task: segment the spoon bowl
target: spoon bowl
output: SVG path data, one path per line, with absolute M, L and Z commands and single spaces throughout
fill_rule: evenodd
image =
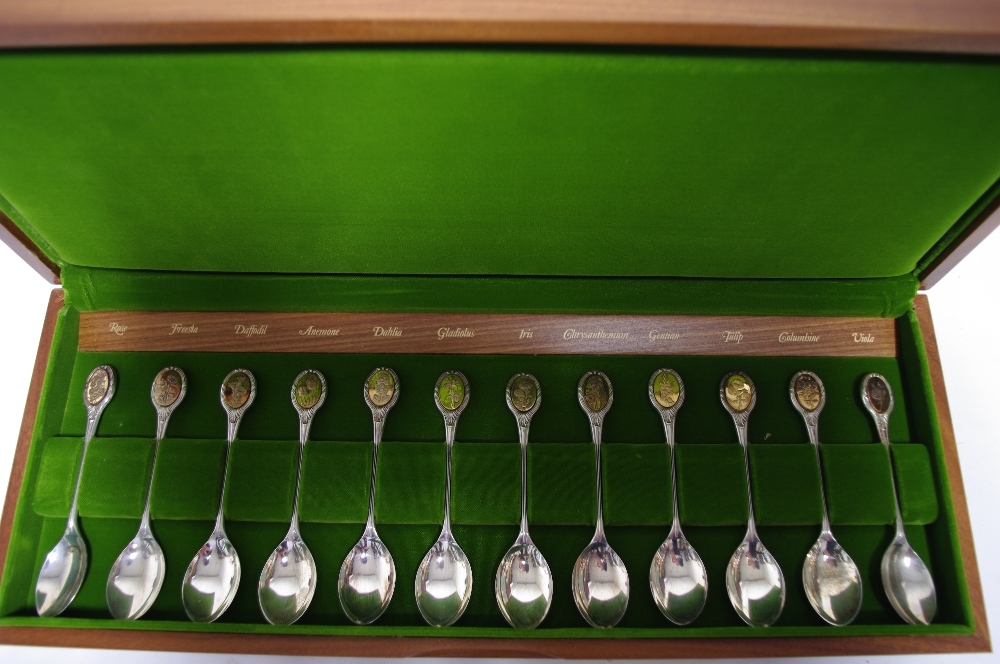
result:
M 472 584 L 472 568 L 467 556 L 449 533 L 443 533 L 427 553 L 419 565 L 415 583 L 415 595 L 418 608 L 425 621 L 432 626 L 444 627 L 452 624 L 459 619 L 466 609 L 471 598 Z
M 929 570 L 905 539 L 897 535 L 883 557 L 881 565 L 882 580 L 891 604 L 898 614 L 908 623 L 914 625 L 927 625 L 931 623 L 936 613 L 936 589 Z
M 538 548 L 529 540 L 520 541 L 510 548 L 502 560 L 496 575 L 495 592 L 500 610 L 510 625 L 520 629 L 531 629 L 538 626 L 545 618 L 551 605 L 553 590 L 553 582 L 550 568 Z
M 579 556 L 574 566 L 572 583 L 574 599 L 579 611 L 591 626 L 599 628 L 613 628 L 625 614 L 629 598 L 629 579 L 625 565 L 621 559 L 606 541 L 594 540 Z
M 162 549 L 149 531 L 139 533 L 118 556 L 111 570 L 106 588 L 106 599 L 109 610 L 114 619 L 127 620 L 134 620 L 145 614 L 154 602 L 162 586 L 165 575 L 165 559 Z
M 697 552 L 680 531 L 671 533 L 655 553 L 650 569 L 650 587 L 656 604 L 666 618 L 677 625 L 687 625 L 694 621 L 701 613 L 707 600 L 708 580 L 707 572 L 703 562 Z
M 186 614 L 194 622 L 213 622 L 223 614 L 234 598 L 240 581 L 241 567 L 237 552 L 223 532 L 216 530 L 187 567 L 182 584 L 182 598 Z
M 727 567 L 726 582 L 729 598 L 738 615 L 750 626 L 761 627 L 773 625 L 781 615 L 785 601 L 786 591 L 782 572 L 780 567 L 754 533 L 748 535 L 733 555 Z
M 86 573 L 88 558 L 86 544 L 73 524 L 73 528 L 68 528 L 54 548 L 46 555 L 36 583 L 35 600 L 38 615 L 45 617 L 57 616 L 69 606 L 81 588 Z
M 862 582 L 859 570 L 853 560 L 830 533 L 825 532 L 820 536 L 807 555 L 803 568 L 803 584 L 810 603 L 823 620 L 834 626 L 842 626 L 851 623 L 860 611 L 862 596 Z
M 339 595 L 342 608 L 351 621 L 360 625 L 368 625 L 377 620 L 387 609 L 393 597 L 395 584 L 395 564 L 388 549 L 373 530 L 372 534 L 366 533 L 353 548 L 342 565 L 338 581 Z
M 270 624 L 287 625 L 296 622 L 305 612 L 311 603 L 316 587 L 317 568 L 313 557 L 308 547 L 297 533 L 282 541 L 271 554 L 262 570 L 258 586 L 259 603 L 263 614 Z

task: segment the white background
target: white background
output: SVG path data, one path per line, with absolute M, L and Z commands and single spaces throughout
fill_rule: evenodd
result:
M 990 554 L 1000 550 L 1000 480 L 1000 422 L 998 415 L 996 377 L 1000 371 L 1000 300 L 997 289 L 1000 284 L 1000 232 L 994 233 L 931 291 L 931 302 L 968 500 L 989 620 L 996 630 L 1000 629 L 1000 556 Z M 0 244 L 0 355 L 4 373 L 0 388 L 0 497 L 5 493 L 50 286 L 6 247 Z M 128 655 L 102 651 L 0 646 L 0 662 L 102 662 L 114 657 L 124 659 Z M 280 661 L 266 656 L 194 655 L 162 653 L 143 653 L 144 661 L 157 664 L 180 661 L 219 664 Z M 968 663 L 1000 660 L 993 654 L 955 656 L 838 658 L 852 662 L 905 661 L 935 662 L 956 661 Z

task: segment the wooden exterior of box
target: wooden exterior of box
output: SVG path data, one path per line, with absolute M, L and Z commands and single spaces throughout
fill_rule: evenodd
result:
M 607 3 L 592 0 L 467 3 L 438 0 L 363 2 L 328 0 L 275 4 L 260 0 L 237 4 L 213 0 L 185 0 L 160 6 L 115 0 L 8 0 L 0 17 L 0 48 L 259 43 L 522 43 L 841 49 L 1000 55 L 1000 5 L 990 0 L 912 0 L 904 9 L 893 0 L 853 1 L 819 7 L 796 0 L 755 0 L 736 6 L 723 0 Z M 990 651 L 991 644 L 956 445 L 927 297 L 922 295 L 914 301 L 930 370 L 975 627 L 973 635 L 791 637 L 708 639 L 581 639 L 345 637 L 29 627 L 0 627 L 0 644 L 285 655 L 622 658 L 773 657 Z M 54 289 L 49 302 L 0 523 L 0 573 L 5 560 L 58 312 L 63 306 L 63 291 Z M 1000 223 L 1000 198 L 982 212 L 920 276 L 924 289 L 931 286 Z M 10 220 L 0 213 L 0 238 L 50 282 L 59 283 L 59 269 Z

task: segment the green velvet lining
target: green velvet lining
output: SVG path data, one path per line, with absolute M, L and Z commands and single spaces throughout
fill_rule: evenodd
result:
M 60 327 L 38 430 L 31 449 L 0 598 L 4 610 L 0 623 L 128 627 L 108 620 L 103 599 L 107 568 L 134 534 L 149 472 L 155 416 L 148 402 L 148 381 L 166 363 L 184 367 L 189 377 L 189 394 L 174 415 L 153 471 L 152 526 L 168 558 L 166 588 L 138 629 L 272 632 L 260 615 L 253 578 L 286 531 L 294 486 L 297 422 L 286 388 L 304 366 L 322 369 L 332 389 L 326 405 L 317 413 L 304 455 L 300 513 L 302 533 L 320 566 L 317 594 L 302 622 L 284 633 L 617 638 L 759 635 L 739 621 L 723 592 L 725 564 L 743 536 L 747 511 L 743 460 L 731 419 L 718 402 L 718 379 L 727 369 L 742 368 L 755 379 L 759 394 L 749 431 L 755 505 L 762 538 L 789 578 L 789 595 L 782 621 L 767 634 L 806 635 L 968 633 L 972 621 L 951 533 L 954 523 L 948 496 L 942 494 L 937 438 L 923 397 L 925 374 L 910 354 L 901 359 L 650 357 L 502 356 L 393 356 L 390 363 L 401 376 L 401 397 L 387 420 L 379 457 L 375 504 L 379 531 L 392 552 L 399 572 L 394 603 L 376 626 L 349 626 L 336 601 L 336 575 L 345 554 L 361 535 L 366 517 L 371 457 L 371 415 L 356 389 L 373 366 L 386 363 L 386 357 L 198 353 L 75 353 L 63 345 L 76 336 Z M 445 451 L 441 418 L 424 387 L 451 366 L 465 371 L 473 388 L 470 404 L 460 420 L 454 454 L 452 499 L 455 535 L 472 562 L 476 581 L 469 610 L 457 626 L 441 631 L 424 627 L 409 588 L 415 568 L 439 532 L 443 506 Z M 711 593 L 704 613 L 693 628 L 678 629 L 663 621 L 644 581 L 652 555 L 669 531 L 670 468 L 660 418 L 647 401 L 646 377 L 664 363 L 679 370 L 689 393 L 677 420 L 678 493 L 684 530 L 709 567 Z M 605 515 L 609 539 L 632 573 L 633 598 L 622 625 L 607 633 L 586 628 L 567 591 L 573 562 L 593 534 L 595 515 L 594 457 L 587 421 L 575 399 L 576 380 L 591 366 L 606 370 L 615 385 L 615 402 L 605 421 L 603 453 Z M 823 626 L 796 580 L 804 557 L 819 531 L 818 465 L 800 416 L 788 403 L 787 383 L 794 370 L 811 368 L 824 378 L 829 400 L 820 422 L 827 495 L 837 537 L 860 566 L 867 594 L 857 623 L 843 631 Z M 516 538 L 520 503 L 520 464 L 516 425 L 502 398 L 503 385 L 514 370 L 531 370 L 543 384 L 544 403 L 533 421 L 528 452 L 529 510 L 532 536 L 547 558 L 557 581 L 552 611 L 541 629 L 526 635 L 506 628 L 493 597 L 492 581 L 499 559 Z M 210 533 L 219 495 L 224 449 L 225 416 L 218 404 L 218 381 L 235 365 L 254 370 L 260 390 L 233 447 L 226 498 L 227 532 L 240 553 L 246 576 L 235 602 L 218 624 L 204 626 L 187 623 L 176 591 L 186 563 Z M 889 460 L 857 398 L 857 378 L 871 369 L 885 374 L 897 392 L 891 435 L 903 509 L 912 543 L 933 569 L 941 600 L 939 622 L 925 629 L 902 626 L 882 593 L 877 565 L 892 536 L 892 491 Z M 92 567 L 81 593 L 62 620 L 31 619 L 33 581 L 45 553 L 61 535 L 83 427 L 81 392 L 86 373 L 101 361 L 113 364 L 120 374 L 119 391 L 107 409 L 83 469 L 81 526 L 92 551 Z M 915 347 L 903 319 L 900 340 L 907 354 Z M 108 496 L 107 481 L 113 473 L 117 491 Z
M 606 524 L 629 526 L 668 526 L 672 518 L 669 455 L 665 444 L 645 445 L 621 444 L 602 446 L 602 481 L 603 513 Z
M 515 525 L 520 524 L 521 465 L 519 444 L 508 443 L 480 443 L 455 446 L 453 451 L 452 506 L 452 522 L 456 524 Z
M 735 526 L 746 524 L 749 513 L 747 502 L 747 492 L 743 452 L 737 444 L 725 445 L 677 445 L 678 499 L 682 523 L 700 526 Z
M 380 445 L 379 462 L 380 466 L 377 478 L 376 505 L 376 516 L 379 522 L 405 524 L 441 523 L 443 518 L 445 474 L 445 444 L 387 442 Z
M 291 517 L 299 447 L 297 441 L 258 441 L 236 440 L 231 449 L 224 507 L 227 519 L 272 523 L 288 523 Z
M 490 277 L 224 274 L 151 272 L 83 268 L 65 265 L 61 275 L 68 303 L 81 310 L 202 311 L 331 311 L 565 313 L 618 314 L 624 312 L 653 314 L 847 316 L 898 317 L 910 309 L 919 283 L 913 275 L 878 279 L 831 280 L 735 280 L 680 278 L 620 278 Z
M 832 523 L 852 525 L 866 525 L 891 522 L 895 514 L 888 456 L 881 445 L 870 444 L 866 445 L 826 445 L 822 451 L 823 470 L 828 507 Z
M 673 276 L 757 278 L 856 278 L 906 275 L 1000 176 L 1000 131 L 993 112 L 1000 101 L 1000 63 L 991 59 L 946 59 L 749 51 L 462 48 L 257 47 L 221 49 L 6 52 L 0 58 L 5 93 L 0 101 L 0 198 L 5 209 L 64 264 L 128 269 L 232 272 Z
M 935 491 L 929 489 L 933 484 L 933 475 L 928 453 L 925 445 L 895 445 L 892 449 L 892 459 L 896 474 L 899 497 L 903 518 L 906 523 L 930 523 L 936 520 L 938 513 L 938 503 Z
M 220 469 L 225 461 L 225 440 L 191 440 L 168 438 L 161 441 L 157 455 L 151 491 L 151 517 L 160 520 L 211 520 L 216 516 L 222 485 L 222 477 Z
M 545 525 L 589 525 L 596 520 L 596 474 L 594 447 L 582 444 L 550 444 L 529 444 L 528 450 L 529 466 L 529 486 L 528 505 L 530 522 Z
M 96 516 L 106 518 L 140 518 L 143 512 L 152 465 L 153 440 L 124 438 L 125 439 L 99 438 L 90 442 L 84 464 L 78 500 L 80 516 Z
M 372 447 L 371 443 L 322 441 L 312 440 L 306 446 L 303 453 L 302 480 L 299 500 L 300 520 L 322 523 L 359 523 L 367 519 Z
M 68 514 L 73 497 L 74 483 L 81 459 L 83 446 L 81 438 L 53 438 L 45 444 L 36 486 L 33 493 L 33 506 L 36 513 L 43 516 L 56 516 Z
M 822 513 L 822 502 L 820 490 L 820 477 L 814 449 L 804 445 L 775 445 L 760 444 L 749 447 L 756 521 L 760 525 L 802 525 L 819 523 Z M 933 483 L 928 483 L 924 488 L 933 491 Z

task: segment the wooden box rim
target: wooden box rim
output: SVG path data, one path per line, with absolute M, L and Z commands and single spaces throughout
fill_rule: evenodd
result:
M 526 43 L 764 47 L 995 54 L 1000 53 L 1000 6 L 990 0 L 849 0 L 827 4 L 790 0 L 746 0 L 738 4 L 721 0 L 664 0 L 652 3 L 639 0 L 622 0 L 611 4 L 597 0 L 532 0 L 467 3 L 454 0 L 305 0 L 283 3 L 255 0 L 233 3 L 222 0 L 179 0 L 169 3 L 137 3 L 126 0 L 6 0 L 0 30 L 0 48 L 185 44 L 309 43 Z

